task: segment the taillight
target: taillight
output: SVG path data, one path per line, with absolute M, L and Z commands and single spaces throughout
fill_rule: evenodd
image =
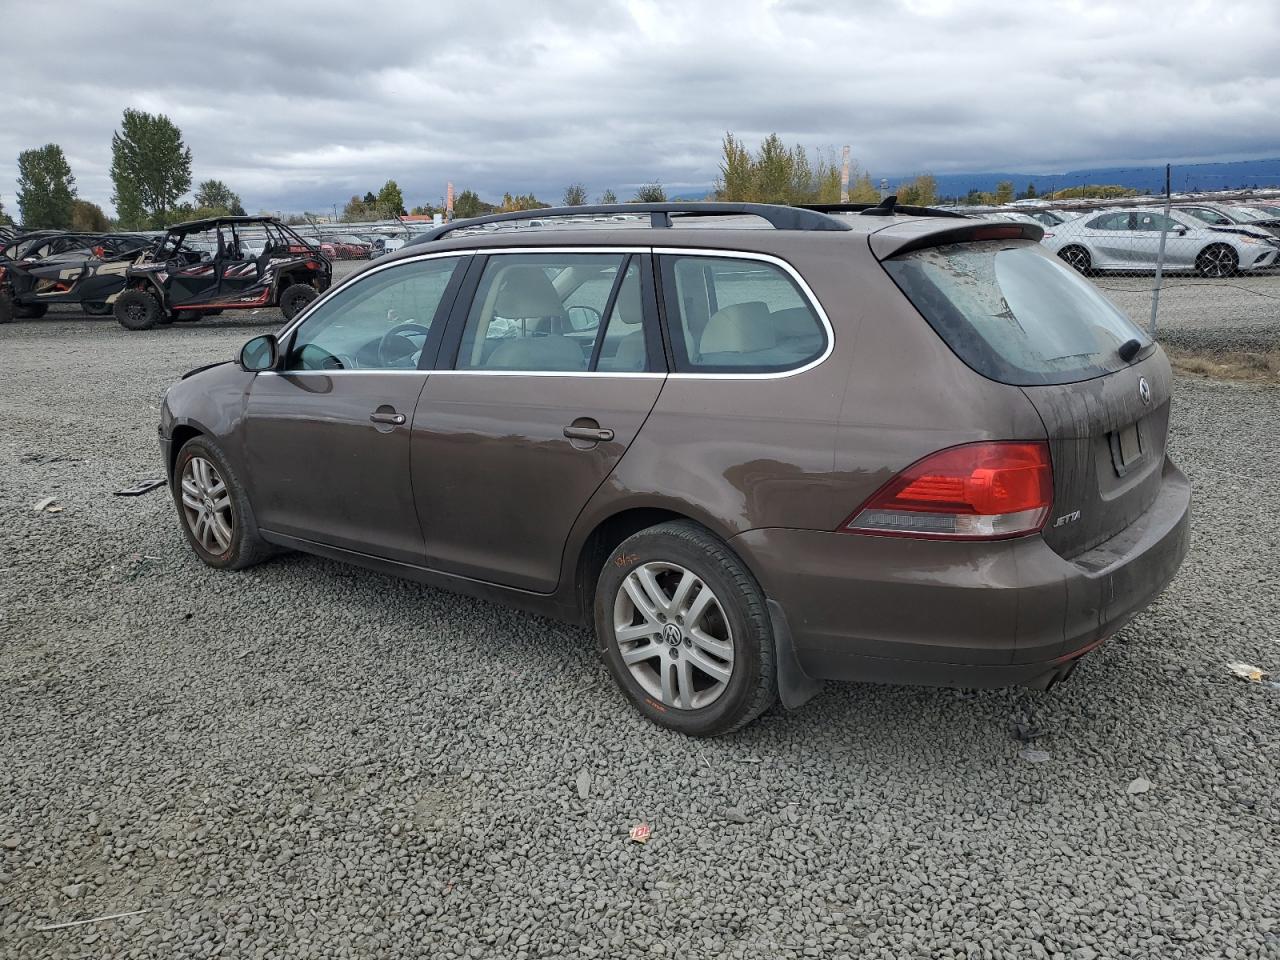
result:
M 999 441 L 974 443 L 945 449 L 915 462 L 874 494 L 839 528 L 843 532 L 929 538 L 970 539 L 997 539 L 1032 534 L 1042 528 L 1053 500 L 1052 469 L 1048 445 L 1044 442 Z

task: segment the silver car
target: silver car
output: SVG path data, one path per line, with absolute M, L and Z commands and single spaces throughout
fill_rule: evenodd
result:
M 1280 242 L 1263 232 L 1231 227 L 1215 227 L 1177 209 L 1166 215 L 1159 209 L 1148 207 L 1105 210 L 1047 229 L 1042 243 L 1074 268 L 1086 274 L 1096 271 L 1153 271 L 1158 261 L 1162 232 L 1165 236 L 1164 268 L 1171 271 L 1193 270 L 1207 277 L 1225 277 L 1274 265 L 1280 255 Z

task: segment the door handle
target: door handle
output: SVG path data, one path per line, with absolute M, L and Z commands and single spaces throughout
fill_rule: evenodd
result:
M 406 421 L 406 415 L 399 413 L 377 412 L 370 414 L 369 419 L 375 423 L 397 425 L 403 425 Z
M 613 440 L 615 434 L 611 429 L 595 427 L 575 426 L 565 426 L 562 433 L 566 438 L 594 442 L 607 442 Z

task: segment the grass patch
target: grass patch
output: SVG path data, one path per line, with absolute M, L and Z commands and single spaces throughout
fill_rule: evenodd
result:
M 1218 379 L 1266 383 L 1280 385 L 1280 349 L 1260 352 L 1240 351 L 1212 352 L 1184 349 L 1166 345 L 1164 349 L 1175 372 L 1186 375 Z

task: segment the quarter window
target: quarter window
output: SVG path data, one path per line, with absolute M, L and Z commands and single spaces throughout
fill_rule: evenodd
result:
M 662 257 L 663 283 L 676 370 L 692 372 L 775 372 L 798 368 L 822 355 L 827 345 L 827 334 L 812 305 L 789 274 L 775 264 L 751 259 L 672 255 Z
M 417 369 L 426 344 L 435 341 L 431 336 L 449 283 L 463 258 L 451 257 L 410 262 L 374 272 L 340 290 L 310 313 L 295 332 L 284 366 L 285 370 L 308 370 Z
M 529 372 L 641 371 L 647 367 L 642 320 L 639 266 L 633 257 L 619 253 L 583 254 L 516 254 L 491 256 L 487 262 L 467 318 L 456 363 L 456 369 Z

